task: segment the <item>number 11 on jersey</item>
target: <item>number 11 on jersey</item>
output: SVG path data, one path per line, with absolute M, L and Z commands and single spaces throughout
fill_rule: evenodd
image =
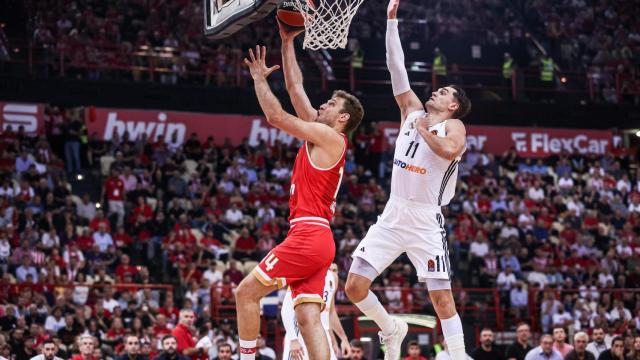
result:
M 407 150 L 405 154 L 405 156 L 409 156 L 410 152 L 411 154 L 410 158 L 414 158 L 415 155 L 419 145 L 419 142 L 415 141 L 411 141 Z M 413 147 L 413 152 L 411 152 L 411 151 Z

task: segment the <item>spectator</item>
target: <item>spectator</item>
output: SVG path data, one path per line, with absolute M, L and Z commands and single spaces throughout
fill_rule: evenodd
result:
M 165 335 L 161 341 L 162 349 L 163 351 L 152 360 L 187 360 L 190 358 L 184 355 L 183 355 L 177 351 L 177 342 L 176 338 L 172 335 Z
M 124 348 L 125 350 L 123 354 L 115 359 L 118 360 L 142 360 L 149 359 L 139 354 L 140 350 L 140 341 L 138 337 L 134 335 L 129 335 L 124 338 Z
M 89 335 L 82 335 L 77 338 L 77 343 L 80 353 L 73 356 L 71 360 L 93 360 L 93 354 L 95 346 L 95 340 L 96 340 L 93 336 Z
M 604 328 L 598 326 L 592 329 L 592 339 L 594 340 L 587 345 L 586 350 L 592 353 L 597 360 L 601 354 L 608 349 L 608 347 L 605 342 L 605 332 Z
M 15 270 L 16 278 L 18 282 L 22 283 L 26 281 L 30 277 L 32 283 L 38 283 L 38 272 L 36 268 L 32 264 L 32 260 L 30 255 L 23 256 L 21 265 Z
M 567 354 L 564 359 L 567 360 L 596 360 L 595 356 L 590 352 L 586 350 L 587 342 L 588 344 L 589 336 L 583 332 L 579 332 L 574 335 L 574 349 Z
M 421 349 L 419 343 L 415 340 L 410 340 L 407 346 L 407 356 L 403 359 L 406 360 L 427 360 L 426 358 L 421 355 Z
M 530 327 L 527 323 L 519 323 L 516 328 L 516 341 L 507 347 L 506 352 L 506 360 L 524 360 L 528 352 L 532 350 L 529 340 L 531 336 Z
M 61 358 L 56 356 L 58 349 L 57 345 L 56 345 L 55 341 L 51 340 L 45 340 L 41 346 L 41 355 L 36 356 L 30 359 L 33 360 L 64 360 Z
M 364 355 L 364 349 L 360 340 L 356 339 L 354 339 L 350 342 L 351 348 L 351 353 L 349 357 L 349 360 L 367 360 L 367 359 Z
M 195 360 L 200 356 L 207 353 L 208 349 L 195 347 L 196 343 L 193 338 L 192 331 L 195 319 L 194 311 L 190 309 L 181 309 L 179 316 L 179 324 L 172 330 L 172 334 L 175 338 L 177 342 L 177 352 L 183 355 L 188 356 Z
M 631 349 L 627 357 L 631 360 L 639 360 L 640 358 L 640 336 L 636 335 L 634 338 L 633 344 Z
M 96 217 L 96 203 L 91 202 L 89 194 L 85 193 L 82 198 L 82 201 L 77 205 L 76 210 L 76 214 L 79 218 L 83 220 L 83 225 L 87 225 L 92 220 Z
M 504 359 L 503 355 L 493 348 L 494 335 L 492 330 L 487 328 L 483 328 L 480 334 L 480 347 L 475 348 L 471 353 L 471 357 L 475 360 L 500 360 Z
M 601 353 L 597 360 L 628 360 L 624 353 L 625 349 L 624 348 L 624 337 L 618 336 L 613 339 L 611 344 L 611 348 Z
M 109 246 L 113 246 L 114 244 L 113 238 L 106 228 L 106 224 L 100 223 L 98 226 L 98 231 L 93 234 L 93 238 L 94 244 L 98 247 L 100 252 L 106 252 Z
M 516 281 L 515 287 L 510 290 L 510 309 L 514 317 L 517 319 L 521 318 L 528 305 L 528 297 L 529 295 L 527 289 L 522 281 Z
M 124 182 L 120 178 L 120 170 L 116 167 L 111 168 L 111 177 L 106 180 L 104 190 L 103 192 L 109 205 L 109 209 L 108 214 L 109 216 L 113 214 L 117 215 L 117 225 L 122 225 L 125 213 L 124 205 L 125 193 Z
M 276 359 L 276 355 L 275 350 L 267 346 L 265 339 L 261 336 L 259 335 L 257 339 L 257 349 L 261 359 L 264 360 L 274 360 Z M 220 356 L 220 352 L 218 348 L 218 359 Z M 333 349 L 330 350 L 333 351 Z
M 218 347 L 217 351 L 217 355 L 215 359 L 216 360 L 231 360 L 233 354 L 231 345 L 225 342 L 218 342 L 217 347 Z
M 554 341 L 552 336 L 548 334 L 543 334 L 540 339 L 540 345 L 534 348 L 526 354 L 525 360 L 564 360 L 560 353 L 553 349 L 553 343 Z
M 564 357 L 574 348 L 571 345 L 566 343 L 567 334 L 564 328 L 558 326 L 554 326 L 553 331 L 553 338 L 554 340 L 553 349 L 558 352 Z

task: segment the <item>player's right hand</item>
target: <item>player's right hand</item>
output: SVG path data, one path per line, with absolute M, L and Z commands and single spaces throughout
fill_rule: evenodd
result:
M 388 19 L 396 19 L 397 17 L 397 12 L 399 5 L 400 0 L 390 0 L 388 6 L 387 11 Z
M 295 339 L 291 341 L 290 348 L 290 359 L 295 360 L 304 360 L 304 350 L 301 345 L 297 339 Z
M 304 28 L 300 29 L 292 28 L 282 23 L 276 16 L 277 24 L 278 22 L 279 33 L 283 43 L 288 42 L 286 41 L 291 41 L 297 36 L 303 32 L 304 32 Z

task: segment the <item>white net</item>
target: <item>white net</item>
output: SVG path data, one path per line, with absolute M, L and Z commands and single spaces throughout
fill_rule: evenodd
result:
M 312 0 L 295 0 L 294 2 L 297 9 L 303 15 L 305 27 L 305 35 L 303 48 L 308 48 L 313 50 L 324 49 L 346 48 L 349 29 L 351 22 L 363 0 L 316 0 L 315 6 L 310 5 Z

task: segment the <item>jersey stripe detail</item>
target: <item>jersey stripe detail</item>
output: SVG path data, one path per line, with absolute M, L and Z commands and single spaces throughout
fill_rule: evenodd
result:
M 443 195 L 446 188 L 447 184 L 455 170 L 457 165 L 459 161 L 455 160 L 451 162 L 451 163 L 445 172 L 441 186 L 438 198 L 438 205 L 441 205 Z

